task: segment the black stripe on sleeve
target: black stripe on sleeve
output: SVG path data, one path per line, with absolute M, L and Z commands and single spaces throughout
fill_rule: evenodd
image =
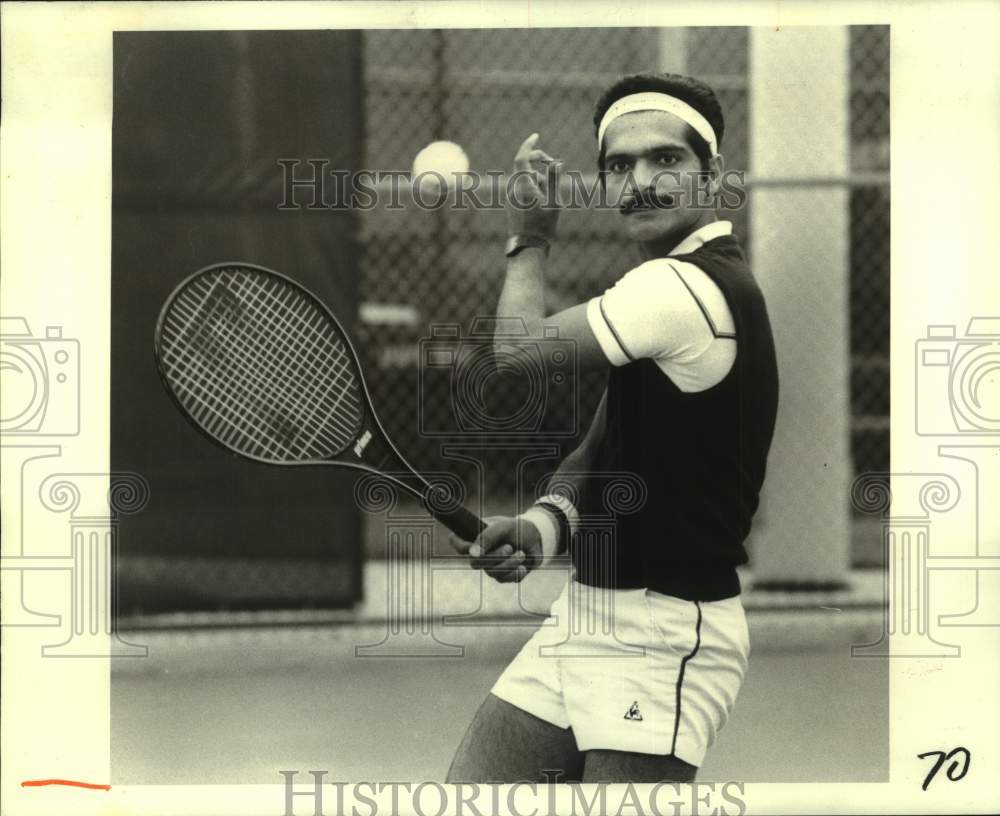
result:
M 696 642 L 691 652 L 682 658 L 676 686 L 675 717 L 675 722 L 671 747 L 670 752 L 671 755 L 675 754 L 678 735 L 681 717 L 681 709 L 682 687 L 686 666 L 689 660 L 693 658 L 698 651 L 700 646 L 700 631 L 702 620 L 702 612 L 700 603 L 696 601 L 695 603 L 697 610 L 696 633 Z
M 636 358 L 633 356 L 624 343 L 614 325 L 608 317 L 606 313 L 602 296 L 599 300 L 599 306 L 601 314 L 610 331 L 623 352 L 630 361 L 635 361 Z
M 710 328 L 714 338 L 736 339 L 735 333 L 723 332 L 719 331 L 707 309 L 681 274 L 672 264 L 671 267 L 698 306 Z

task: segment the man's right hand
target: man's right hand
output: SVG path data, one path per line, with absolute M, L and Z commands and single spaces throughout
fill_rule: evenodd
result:
M 514 158 L 513 174 L 505 206 L 509 235 L 533 235 L 550 240 L 554 238 L 561 209 L 558 196 L 561 161 L 554 159 L 537 146 L 538 134 L 534 133 L 524 140 Z
M 470 557 L 470 565 L 474 568 L 483 570 L 497 582 L 520 582 L 532 570 L 542 563 L 543 554 L 541 536 L 536 526 L 527 520 L 514 517 L 489 517 L 484 520 L 487 526 L 474 542 L 465 542 L 452 535 L 449 541 L 455 550 Z

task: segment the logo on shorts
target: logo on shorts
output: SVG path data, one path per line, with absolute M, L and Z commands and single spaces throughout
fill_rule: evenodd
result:
M 634 701 L 624 715 L 624 719 L 635 721 L 642 721 L 643 718 L 639 710 L 637 701 Z

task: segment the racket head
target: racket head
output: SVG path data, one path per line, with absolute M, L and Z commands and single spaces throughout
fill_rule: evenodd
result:
M 154 355 L 159 376 L 173 402 L 194 427 L 208 439 L 232 453 L 266 464 L 285 465 L 327 464 L 350 448 L 369 423 L 385 436 L 374 414 L 355 350 L 338 319 L 315 294 L 290 277 L 256 264 L 232 260 L 203 267 L 180 282 L 163 303 L 154 332 Z M 369 469 L 345 459 L 341 464 Z

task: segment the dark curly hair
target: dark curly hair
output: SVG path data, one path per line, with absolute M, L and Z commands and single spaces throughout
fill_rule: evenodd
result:
M 593 120 L 596 135 L 602 118 L 614 102 L 621 98 L 635 93 L 652 92 L 661 92 L 680 99 L 702 114 L 715 131 L 717 144 L 721 146 L 725 127 L 724 116 L 716 94 L 708 85 L 692 77 L 670 73 L 638 73 L 621 77 L 601 95 L 596 104 Z M 687 126 L 687 141 L 699 159 L 703 169 L 707 169 L 711 153 L 708 143 L 691 127 Z M 601 144 L 598 159 L 598 168 L 603 172 L 605 151 Z

